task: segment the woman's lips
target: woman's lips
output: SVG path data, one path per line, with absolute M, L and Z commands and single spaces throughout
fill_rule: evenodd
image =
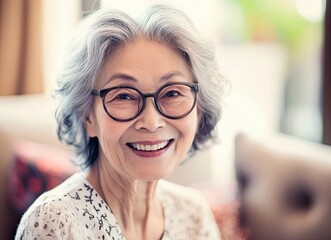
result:
M 170 140 L 166 140 L 168 141 L 164 141 L 157 143 L 154 142 L 154 143 L 141 142 L 137 143 L 129 143 L 129 146 L 137 150 L 146 151 L 154 151 L 159 150 L 167 146 Z
M 152 142 L 147 141 L 141 142 L 127 143 L 127 147 L 128 145 L 132 151 L 138 155 L 144 157 L 153 157 L 158 156 L 165 152 L 173 142 L 173 139 L 169 139 L 171 140 Z

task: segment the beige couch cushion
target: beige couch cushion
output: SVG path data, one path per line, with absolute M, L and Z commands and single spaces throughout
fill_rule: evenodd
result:
M 250 229 L 255 240 L 325 240 L 331 240 L 331 230 L 330 226 L 331 220 L 331 147 L 302 140 L 292 137 L 281 135 L 254 139 L 240 133 L 236 139 L 236 172 L 240 187 L 241 205 L 244 222 Z
M 0 130 L 17 139 L 22 139 L 45 143 L 60 144 L 57 138 L 56 133 L 55 111 L 56 101 L 49 96 L 41 94 L 37 94 L 33 95 L 9 96 L 0 96 Z

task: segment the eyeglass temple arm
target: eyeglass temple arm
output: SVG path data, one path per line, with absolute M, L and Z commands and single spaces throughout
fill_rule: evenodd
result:
M 91 91 L 91 95 L 96 96 L 101 96 L 101 91 L 99 90 L 94 89 Z

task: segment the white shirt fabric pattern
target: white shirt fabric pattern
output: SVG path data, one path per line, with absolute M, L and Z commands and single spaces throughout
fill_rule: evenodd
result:
M 84 173 L 80 172 L 75 174 L 54 189 L 45 193 L 38 198 L 26 212 L 23 216 L 17 230 L 15 239 L 94 239 L 98 239 L 125 240 L 125 237 L 112 211 L 96 191 L 87 180 Z M 216 240 L 220 239 L 220 234 L 207 202 L 200 192 L 196 190 L 188 188 L 162 180 L 158 182 L 157 190 L 157 194 L 163 208 L 165 219 L 165 230 L 161 240 Z

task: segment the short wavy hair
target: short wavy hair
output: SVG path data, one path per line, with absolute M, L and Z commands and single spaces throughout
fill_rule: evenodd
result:
M 59 139 L 75 148 L 77 157 L 77 162 L 82 168 L 91 167 L 98 157 L 99 143 L 96 137 L 90 138 L 87 134 L 83 123 L 92 107 L 93 99 L 90 91 L 94 89 L 98 74 L 106 62 L 115 50 L 140 37 L 144 37 L 167 45 L 181 54 L 185 59 L 190 69 L 195 82 L 199 82 L 200 88 L 197 99 L 197 107 L 200 114 L 199 127 L 192 144 L 190 152 L 194 152 L 206 145 L 207 141 L 215 138 L 215 127 L 221 116 L 221 101 L 226 81 L 219 71 L 213 47 L 210 43 L 202 39 L 187 16 L 179 10 L 166 5 L 157 5 L 151 7 L 144 12 L 141 17 L 135 20 L 123 12 L 106 10 L 98 10 L 86 17 L 78 27 L 69 45 L 68 54 L 62 72 L 57 79 L 57 88 L 54 94 L 60 102 L 56 111 L 56 118 L 58 126 L 57 132 Z

